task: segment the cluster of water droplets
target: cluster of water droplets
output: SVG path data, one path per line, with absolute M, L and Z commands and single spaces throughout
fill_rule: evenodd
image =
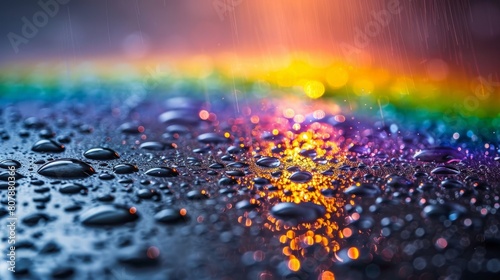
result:
M 370 121 L 323 113 L 305 111 L 303 120 L 299 123 L 274 109 L 251 106 L 247 115 L 237 115 L 194 99 L 174 97 L 161 104 L 145 103 L 123 115 L 110 104 L 103 104 L 87 112 L 60 112 L 48 109 L 40 110 L 56 121 L 49 122 L 41 116 L 30 116 L 22 106 L 10 107 L 3 112 L 3 121 L 8 129 L 2 140 L 6 148 L 0 158 L 0 189 L 7 190 L 8 167 L 14 166 L 20 204 L 17 211 L 21 222 L 18 248 L 27 254 L 18 261 L 18 275 L 61 278 L 91 275 L 96 279 L 110 279 L 123 271 L 112 267 L 132 267 L 130 272 L 141 277 L 156 277 L 202 279 L 232 277 L 255 279 L 289 278 L 306 279 L 360 278 L 457 277 L 488 275 L 500 272 L 498 221 L 495 217 L 500 206 L 498 190 L 498 156 L 473 158 L 473 153 L 462 147 L 422 145 L 390 133 Z M 39 254 L 46 255 L 45 263 L 34 263 L 30 258 Z M 1 216 L 5 219 L 7 199 L 3 190 Z M 71 260 L 77 258 L 88 263 L 83 267 Z M 54 265 L 51 259 L 64 265 Z

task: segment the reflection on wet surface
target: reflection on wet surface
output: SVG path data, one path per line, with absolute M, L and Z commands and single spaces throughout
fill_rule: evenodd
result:
M 487 148 L 465 143 L 453 147 L 444 142 L 436 146 L 421 140 L 419 130 L 393 131 L 367 118 L 359 118 L 342 113 L 338 106 L 325 104 L 321 106 L 290 105 L 283 101 L 250 102 L 238 113 L 225 111 L 227 104 L 213 104 L 178 97 L 159 102 L 144 102 L 125 109 L 111 102 L 91 105 L 86 113 L 63 109 L 70 105 L 64 102 L 33 115 L 26 108 L 43 104 L 17 104 L 5 109 L 2 117 L 10 137 L 0 158 L 1 180 L 6 181 L 8 166 L 16 166 L 20 221 L 17 276 L 29 279 L 61 278 L 128 279 L 417 279 L 492 277 L 500 271 L 500 234 L 498 230 L 498 153 L 490 142 Z M 2 184 L 2 220 L 6 217 L 6 195 Z M 64 146 L 52 139 L 64 139 Z M 52 115 L 51 121 L 42 114 Z

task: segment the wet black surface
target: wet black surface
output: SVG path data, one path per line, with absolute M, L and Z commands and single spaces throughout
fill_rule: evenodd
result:
M 17 209 L 16 278 L 25 279 L 334 279 L 497 279 L 500 273 L 499 164 L 496 153 L 485 154 L 477 144 L 449 147 L 443 143 L 438 147 L 426 142 L 408 141 L 367 120 L 349 118 L 344 122 L 337 122 L 330 114 L 320 118 L 309 117 L 297 127 L 293 120 L 284 118 L 274 106 L 248 105 L 252 112 L 236 114 L 225 109 L 228 104 L 213 104 L 177 97 L 158 102 L 150 101 L 128 106 L 119 103 L 89 101 L 18 102 L 2 109 L 2 126 L 6 134 L 0 155 L 0 180 L 6 184 L 10 165 L 16 168 Z M 0 212 L 2 223 L 7 224 L 7 187 L 1 187 L 2 198 Z M 1 268 L 2 279 L 8 279 L 6 267 Z M 409 130 L 418 140 L 419 131 Z M 199 110 L 207 110 L 206 119 Z

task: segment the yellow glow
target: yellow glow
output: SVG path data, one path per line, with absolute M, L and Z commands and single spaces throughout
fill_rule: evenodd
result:
M 364 78 L 356 80 L 353 84 L 353 90 L 356 95 L 363 96 L 372 94 L 374 90 L 374 86 L 373 82 L 367 79 Z
M 358 259 L 359 257 L 359 251 L 356 247 L 353 247 L 349 248 L 347 253 L 349 258 L 353 259 L 354 260 Z
M 329 86 L 333 88 L 338 88 L 342 87 L 346 85 L 349 79 L 349 74 L 344 68 L 340 67 L 334 67 L 330 69 L 329 69 L 326 74 L 326 80 Z
M 313 245 L 314 243 L 314 238 L 310 236 L 306 236 L 304 239 L 304 243 L 308 245 Z
M 299 260 L 294 258 L 293 258 L 289 260 L 288 264 L 288 268 L 293 271 L 297 271 L 299 270 L 301 265 Z
M 283 255 L 288 256 L 290 256 L 292 252 L 291 251 L 290 247 L 286 246 L 287 247 L 284 247 L 282 251 Z
M 328 271 L 324 271 L 321 275 L 321 280 L 335 280 L 335 276 L 334 276 L 333 272 Z
M 305 82 L 303 87 L 306 94 L 309 98 L 315 99 L 319 98 L 323 95 L 325 91 L 325 87 L 324 86 L 321 82 L 313 80 L 310 80 Z

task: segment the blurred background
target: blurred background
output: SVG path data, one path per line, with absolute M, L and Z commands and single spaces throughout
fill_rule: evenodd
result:
M 474 114 L 497 116 L 496 109 L 490 105 L 500 102 L 499 96 L 500 78 L 498 74 L 500 38 L 500 2 L 493 0 L 450 0 L 440 1 L 420 0 L 378 0 L 374 1 L 304 0 L 188 0 L 180 1 L 158 0 L 143 1 L 137 0 L 43 0 L 39 1 L 6 1 L 0 12 L 1 18 L 0 62 L 3 83 L 24 82 L 37 69 L 36 76 L 72 75 L 95 73 L 104 77 L 119 76 L 129 72 L 139 76 L 154 73 L 177 73 L 182 76 L 208 77 L 216 71 L 228 79 L 240 79 L 245 82 L 263 81 L 281 88 L 302 87 L 306 97 L 314 99 L 338 96 L 339 91 L 349 91 L 355 99 L 371 98 L 384 104 L 388 103 L 429 106 L 448 103 L 459 104 L 450 107 L 460 110 L 460 106 L 474 108 Z M 442 111 L 447 105 L 439 105 L 437 109 Z M 81 71 L 83 62 L 85 71 Z

